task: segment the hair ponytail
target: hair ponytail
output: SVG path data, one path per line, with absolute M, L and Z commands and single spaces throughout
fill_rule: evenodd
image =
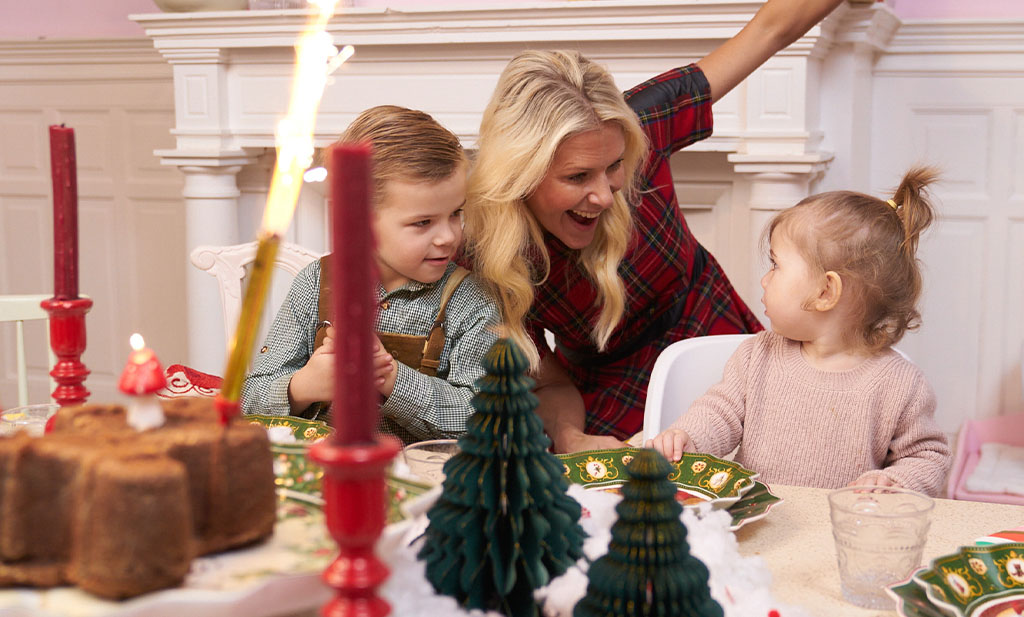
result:
M 895 209 L 902 223 L 904 234 L 904 238 L 899 247 L 901 252 L 907 257 L 913 259 L 916 253 L 920 237 L 924 230 L 930 226 L 934 219 L 934 210 L 925 192 L 925 188 L 936 180 L 939 174 L 935 168 L 918 166 L 912 168 L 906 172 L 894 194 L 892 201 L 896 204 Z

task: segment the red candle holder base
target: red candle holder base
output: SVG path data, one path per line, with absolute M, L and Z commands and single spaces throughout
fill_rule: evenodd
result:
M 374 552 L 374 547 L 385 525 L 387 504 L 386 475 L 387 466 L 400 450 L 400 442 L 391 436 L 380 436 L 375 443 L 346 445 L 325 440 L 310 447 L 309 458 L 324 468 L 323 491 L 325 502 L 324 510 L 328 529 L 339 548 L 339 555 L 325 570 L 321 578 L 336 591 L 336 596 L 321 608 L 323 617 L 384 617 L 390 613 L 390 604 L 376 595 L 376 589 L 388 578 L 389 570 Z
M 60 299 L 54 297 L 41 302 L 41 307 L 49 313 L 50 347 L 58 359 L 50 374 L 58 384 L 51 397 L 61 406 L 80 404 L 86 401 L 90 393 L 84 386 L 84 381 L 90 372 L 81 361 L 81 356 L 86 347 L 85 314 L 92 308 L 93 302 L 90 298 Z

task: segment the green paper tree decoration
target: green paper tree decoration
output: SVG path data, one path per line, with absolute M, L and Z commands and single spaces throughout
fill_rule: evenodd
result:
M 682 507 L 675 499 L 677 487 L 667 479 L 673 468 L 662 455 L 650 448 L 638 452 L 626 470 L 630 479 L 622 488 L 623 500 L 615 507 L 619 518 L 612 526 L 608 552 L 592 564 L 588 573 L 589 581 L 586 594 L 574 607 L 573 617 L 722 617 L 724 611 L 710 595 L 707 568 L 700 560 L 690 554 L 686 528 L 680 519 Z
M 467 420 L 467 433 L 458 441 L 461 451 L 446 463 L 443 493 L 427 514 L 429 521 L 424 544 L 417 557 L 426 562 L 426 576 L 437 592 L 454 597 L 463 607 L 500 611 L 510 617 L 533 617 L 539 613 L 532 592 L 564 572 L 582 556 L 583 531 L 578 522 L 581 512 L 580 504 L 567 495 L 562 463 L 548 451 L 550 441 L 534 411 L 538 401 L 531 391 L 535 382 L 525 374 L 529 364 L 520 350 L 508 339 L 499 339 L 482 360 L 487 373 L 477 381 L 479 392 L 471 402 L 476 412 Z

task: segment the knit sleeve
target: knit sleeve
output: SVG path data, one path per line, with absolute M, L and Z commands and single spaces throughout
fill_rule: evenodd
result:
M 724 457 L 738 446 L 742 438 L 746 404 L 747 378 L 750 372 L 750 364 L 755 341 L 753 337 L 741 344 L 726 363 L 723 372 L 723 380 L 712 387 L 692 404 L 690 408 L 671 427 L 683 429 L 689 436 L 696 451 Z
M 946 482 L 951 462 L 951 452 L 945 435 L 934 420 L 936 404 L 935 394 L 922 373 L 918 368 L 913 390 L 901 414 L 890 443 L 889 450 L 882 470 L 873 473 L 882 473 L 903 487 L 933 496 L 938 495 Z

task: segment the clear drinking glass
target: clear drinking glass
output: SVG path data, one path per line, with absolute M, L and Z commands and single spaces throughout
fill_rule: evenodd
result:
M 44 403 L 13 408 L 5 410 L 0 413 L 0 435 L 9 435 L 19 431 L 24 431 L 33 436 L 39 436 L 43 434 L 46 422 L 60 407 L 54 403 Z
M 433 485 L 441 484 L 445 477 L 443 470 L 445 462 L 460 451 L 457 440 L 451 439 L 443 439 L 417 442 L 410 444 L 403 449 L 403 458 L 410 471 Z
M 920 564 L 934 502 L 930 497 L 903 488 L 866 486 L 838 489 L 829 494 L 832 529 L 835 541 L 843 598 L 860 607 L 893 610 L 894 602 L 885 592 L 886 586 L 905 580 Z

